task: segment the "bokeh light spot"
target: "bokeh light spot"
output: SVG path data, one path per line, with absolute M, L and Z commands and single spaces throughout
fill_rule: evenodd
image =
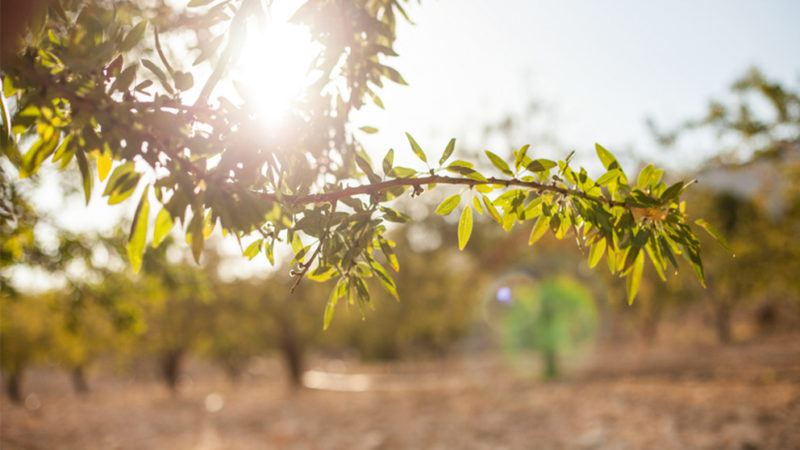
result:
M 510 288 L 506 286 L 503 286 L 497 290 L 497 300 L 501 302 L 507 302 L 511 301 L 512 297 L 512 292 Z
M 213 392 L 206 396 L 204 403 L 205 408 L 208 412 L 212 412 L 212 413 L 220 411 L 224 406 L 224 399 L 219 393 Z

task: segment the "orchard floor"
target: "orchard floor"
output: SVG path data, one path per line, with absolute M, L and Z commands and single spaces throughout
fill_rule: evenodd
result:
M 70 394 L 64 374 L 40 370 L 28 375 L 24 387 L 27 406 L 15 406 L 2 397 L 1 449 L 363 449 L 580 448 L 625 449 L 783 449 L 800 448 L 800 339 L 796 336 L 723 346 L 641 347 L 618 348 L 604 353 L 565 380 L 546 384 L 509 369 L 501 357 L 485 354 L 417 364 L 355 365 L 317 361 L 307 379 L 310 384 L 341 390 L 304 389 L 292 393 L 284 384 L 276 361 L 263 361 L 249 377 L 234 386 L 213 370 L 189 367 L 192 380 L 186 382 L 180 394 L 172 397 L 156 380 L 130 380 L 95 376 L 91 395 L 83 398 Z M 345 371 L 351 375 L 329 375 Z

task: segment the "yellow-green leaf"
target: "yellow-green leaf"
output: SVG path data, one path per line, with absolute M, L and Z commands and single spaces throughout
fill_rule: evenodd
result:
M 473 205 L 475 209 L 479 214 L 483 214 L 483 208 L 480 200 L 477 196 L 473 196 L 472 201 L 473 201 Z
M 513 176 L 513 172 L 510 169 L 507 163 L 501 158 L 499 156 L 488 150 L 485 150 L 485 153 L 488 157 L 494 166 L 500 170 L 503 173 L 510 176 Z
M 163 207 L 156 217 L 153 240 L 153 247 L 158 247 L 169 232 L 173 226 L 173 221 L 169 211 Z
M 256 257 L 261 249 L 262 244 L 264 239 L 257 239 L 248 246 L 243 253 L 243 256 L 248 257 L 249 261 Z
M 497 210 L 487 196 L 482 194 L 482 199 L 488 213 L 494 220 L 500 224 L 502 224 L 502 218 Z
M 459 249 L 463 250 L 467 243 L 470 237 L 472 230 L 473 226 L 473 222 L 472 211 L 471 207 L 467 206 L 463 210 L 459 221 L 458 232 Z
M 454 149 L 455 142 L 455 138 L 452 138 L 449 142 L 440 159 L 439 162 L 440 165 L 443 165 L 444 163 L 450 156 L 453 153 Z
M 149 185 L 144 190 L 134 216 L 130 231 L 129 238 L 127 244 L 127 254 L 132 266 L 134 273 L 138 273 L 141 267 L 146 240 L 149 214 L 149 201 L 148 197 L 149 191 Z
M 427 163 L 427 159 L 422 149 L 419 145 L 409 133 L 405 133 L 408 139 L 412 149 L 416 156 L 420 158 L 422 161 Z
M 549 227 L 551 217 L 543 214 L 538 218 L 536 223 L 532 229 L 529 240 L 529 245 L 532 245 L 542 237 Z
M 694 223 L 701 227 L 707 232 L 722 246 L 732 254 L 734 254 L 733 250 L 723 236 L 713 227 L 706 220 L 702 219 L 697 219 Z
M 593 244 L 590 250 L 589 255 L 588 263 L 590 268 L 594 267 L 598 264 L 602 257 L 605 251 L 606 247 L 606 240 L 607 239 L 603 238 Z
M 187 241 L 191 246 L 192 252 L 195 262 L 199 264 L 201 255 L 203 250 L 204 242 L 203 232 L 204 228 L 204 216 L 201 211 L 193 211 L 193 216 L 191 221 L 189 224 L 189 229 L 186 236 Z
M 436 214 L 443 215 L 447 215 L 451 212 L 457 207 L 460 202 L 460 194 L 456 194 L 446 199 L 439 205 L 435 211 Z
M 103 151 L 98 153 L 97 159 L 96 161 L 98 173 L 98 177 L 101 182 L 105 180 L 109 173 L 112 165 L 113 159 L 111 153 L 107 151 Z
M 632 303 L 639 289 L 644 265 L 644 252 L 640 251 L 637 256 L 633 264 L 632 270 L 628 275 L 626 283 L 629 306 Z

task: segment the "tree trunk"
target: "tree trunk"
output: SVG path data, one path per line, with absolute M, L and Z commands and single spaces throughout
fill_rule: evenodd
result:
M 71 374 L 71 379 L 74 392 L 79 395 L 84 396 L 89 393 L 89 389 L 86 377 L 85 372 L 84 366 L 78 365 L 73 368 Z
M 720 343 L 727 344 L 732 341 L 731 322 L 731 307 L 729 303 L 725 301 L 721 301 L 717 303 L 715 310 L 715 326 L 717 337 Z
M 544 378 L 547 380 L 553 380 L 557 378 L 559 374 L 556 350 L 549 348 L 544 350 L 542 355 L 544 364 Z
M 285 362 L 289 378 L 288 380 L 292 389 L 297 389 L 302 387 L 303 363 L 303 349 L 293 326 L 290 321 L 286 319 L 282 319 L 280 325 L 279 348 Z
M 169 350 L 163 355 L 161 363 L 162 374 L 167 385 L 173 394 L 177 393 L 178 383 L 181 369 L 181 365 L 184 353 L 183 349 Z
M 5 389 L 8 396 L 11 401 L 16 404 L 22 404 L 21 386 L 22 376 L 22 372 L 20 371 L 18 372 L 10 372 L 6 374 L 6 382 Z

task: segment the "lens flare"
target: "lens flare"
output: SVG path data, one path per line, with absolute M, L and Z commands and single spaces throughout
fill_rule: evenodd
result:
M 272 5 L 268 19 L 261 22 L 254 21 L 248 24 L 247 38 L 239 65 L 237 77 L 240 81 L 237 85 L 240 94 L 266 125 L 274 125 L 286 117 L 295 103 L 303 97 L 304 90 L 313 80 L 307 69 L 319 51 L 319 47 L 313 43 L 306 28 L 287 22 L 290 12 L 277 9 L 277 5 Z
M 502 286 L 504 287 L 500 287 L 497 291 L 497 300 L 501 302 L 507 302 L 511 301 L 512 297 L 512 295 L 511 288 L 507 286 Z

